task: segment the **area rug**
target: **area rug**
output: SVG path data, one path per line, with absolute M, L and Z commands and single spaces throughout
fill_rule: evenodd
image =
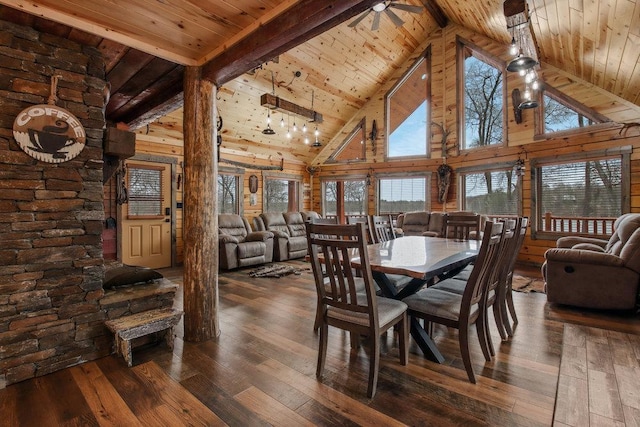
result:
M 512 287 L 513 291 L 521 292 L 526 293 L 533 292 L 540 293 L 544 293 L 544 281 L 541 279 L 522 276 L 517 274 L 513 276 Z
M 257 277 L 255 278 L 266 277 L 277 278 L 288 275 L 292 274 L 299 275 L 311 269 L 303 269 L 288 265 L 278 264 L 269 264 L 271 265 L 266 265 L 253 270 L 248 273 L 250 277 Z

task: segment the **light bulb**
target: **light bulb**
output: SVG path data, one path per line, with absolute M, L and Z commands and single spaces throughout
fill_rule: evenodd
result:
M 306 123 L 303 125 L 302 132 L 305 133 L 307 132 L 307 128 Z
M 314 133 L 315 137 L 316 135 L 316 140 L 319 135 L 319 131 L 317 127 L 316 126 Z
M 304 142 L 304 143 L 308 145 L 309 143 L 309 138 L 306 136 L 305 135 Z
M 531 92 L 528 88 L 524 91 L 524 95 L 523 95 L 526 100 L 531 100 Z
M 535 74 L 532 69 L 530 71 L 526 73 L 525 78 L 525 82 L 527 83 L 531 83 L 535 78 Z
M 267 124 L 270 124 L 271 122 L 270 113 L 268 113 L 267 120 L 266 119 Z
M 516 56 L 518 54 L 519 50 L 514 37 L 512 37 L 511 46 L 510 44 L 509 52 L 512 56 Z
M 519 75 L 523 77 L 526 75 L 527 71 L 526 69 L 522 69 L 520 70 L 519 71 Z
M 289 130 L 288 128 L 287 130 L 286 137 L 287 139 L 291 139 L 292 136 L 290 131 Z
M 297 126 L 294 120 L 293 127 L 293 132 L 297 132 L 298 128 L 297 130 Z
M 284 119 L 282 116 L 280 123 L 280 127 L 283 127 L 284 129 L 285 124 Z
M 538 90 L 540 86 L 540 84 L 538 80 L 537 79 L 533 81 L 531 86 L 533 90 Z

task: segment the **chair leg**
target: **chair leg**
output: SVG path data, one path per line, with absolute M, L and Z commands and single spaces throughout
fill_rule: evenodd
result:
M 499 305 L 501 320 L 502 318 L 502 324 L 506 333 L 508 337 L 513 337 L 513 331 L 511 326 L 509 317 L 506 296 L 506 294 L 500 302 L 500 307 Z
M 380 357 L 380 336 L 371 336 L 371 342 L 370 365 L 368 387 L 367 391 L 367 395 L 369 398 L 373 398 L 376 392 L 377 383 Z
M 478 318 L 475 323 L 476 327 L 477 334 L 480 346 L 486 361 L 491 361 L 491 355 L 489 349 L 489 345 L 487 337 L 488 333 L 486 329 L 486 312 L 481 311 L 478 316 Z
M 499 300 L 496 300 L 493 305 L 493 313 L 495 322 L 499 333 L 502 340 L 505 341 L 508 339 L 505 331 L 505 327 L 503 323 L 503 319 L 500 308 L 501 305 Z
M 518 324 L 518 320 L 515 309 L 513 301 L 512 288 L 512 283 L 510 279 L 508 286 L 508 288 L 506 294 L 506 299 L 510 314 L 514 325 Z
M 318 353 L 318 357 L 316 375 L 317 378 L 321 378 L 322 374 L 326 357 L 327 349 L 328 329 L 328 325 L 325 323 L 323 323 L 320 328 L 320 336 Z
M 476 381 L 471 362 L 470 355 L 468 337 L 469 329 L 468 325 L 464 325 L 463 327 L 459 329 L 459 339 L 460 349 L 464 365 L 470 382 L 474 384 L 476 383 Z
M 399 335 L 399 341 L 400 363 L 405 366 L 406 366 L 408 362 L 409 336 L 409 323 L 407 314 L 405 313 L 402 320 L 399 325 L 398 331 Z

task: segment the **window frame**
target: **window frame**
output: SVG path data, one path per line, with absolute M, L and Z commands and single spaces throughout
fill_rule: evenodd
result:
M 600 150 L 581 153 L 574 153 L 565 155 L 534 158 L 530 159 L 531 171 L 531 235 L 532 239 L 548 240 L 555 240 L 559 237 L 567 235 L 575 236 L 598 237 L 606 237 L 601 235 L 582 233 L 573 233 L 565 232 L 561 233 L 545 231 L 541 230 L 541 225 L 543 220 L 543 216 L 541 203 L 537 203 L 537 200 L 541 200 L 542 195 L 540 190 L 541 182 L 541 177 L 540 168 L 547 165 L 569 163 L 584 161 L 589 161 L 620 156 L 621 160 L 622 181 L 621 186 L 621 214 L 627 213 L 631 211 L 631 161 L 632 146 L 622 146 L 604 150 Z
M 551 86 L 546 85 L 538 92 L 538 101 L 539 107 L 535 109 L 534 118 L 534 141 L 538 141 L 550 138 L 560 138 L 583 133 L 609 129 L 615 125 L 609 118 L 585 106 Z M 581 127 L 552 132 L 545 132 L 544 110 L 545 106 L 544 99 L 545 94 L 557 102 L 594 122 L 599 122 L 588 126 Z
M 509 137 L 508 126 L 508 87 L 506 66 L 505 62 L 476 45 L 458 36 L 456 42 L 456 68 L 457 82 L 456 93 L 458 129 L 458 146 L 460 152 L 471 152 L 480 150 L 493 149 L 507 146 Z M 465 62 L 467 51 L 472 56 L 499 70 L 502 74 L 502 139 L 501 143 L 475 147 L 466 147 L 466 126 L 465 97 Z
M 351 132 L 347 136 L 340 145 L 328 158 L 324 163 L 340 164 L 361 163 L 366 161 L 366 119 L 364 116 L 355 126 Z M 361 154 L 359 158 L 355 159 L 349 159 L 339 160 L 337 159 L 347 147 L 348 147 L 354 142 L 354 138 L 362 132 L 361 150 Z
M 384 96 L 384 121 L 385 125 L 384 152 L 384 160 L 389 161 L 417 159 L 427 159 L 431 157 L 431 134 L 430 130 L 432 119 L 431 99 L 432 95 L 431 87 L 432 83 L 431 56 L 431 46 L 429 45 Z M 424 61 L 426 64 L 426 78 L 425 99 L 427 103 L 426 122 L 425 151 L 425 155 L 389 156 L 389 143 L 391 124 L 390 125 L 391 115 L 390 101 L 393 96 L 412 75 Z
M 380 181 L 386 179 L 390 180 L 393 179 L 404 179 L 425 178 L 425 205 L 423 210 L 429 212 L 431 211 L 431 189 L 433 172 L 429 171 L 424 172 L 400 173 L 399 172 L 393 173 L 382 173 L 376 174 L 375 185 L 375 196 L 376 194 L 375 203 L 375 210 L 378 215 L 380 215 L 380 187 L 381 189 Z M 385 215 L 392 212 L 384 212 Z M 405 212 L 394 212 L 398 214 Z
M 502 162 L 494 164 L 489 167 L 485 165 L 462 167 L 456 170 L 458 176 L 457 180 L 458 192 L 458 206 L 460 206 L 462 211 L 468 210 L 466 206 L 466 182 L 464 178 L 468 174 L 480 174 L 486 172 L 499 172 L 512 170 L 513 173 L 516 174 L 514 162 Z M 523 216 L 523 186 L 524 174 L 518 176 L 518 181 L 516 185 L 517 199 L 517 212 L 509 215 Z M 495 214 L 480 212 L 478 212 L 484 215 L 493 216 L 498 216 Z
M 269 212 L 266 208 L 268 206 L 267 201 L 267 188 L 269 180 L 285 180 L 291 182 L 295 182 L 296 186 L 296 209 L 284 211 L 301 211 L 303 207 L 303 179 L 302 175 L 269 171 L 262 171 L 263 187 L 262 198 L 263 208 L 263 212 Z M 289 199 L 286 206 L 291 207 L 291 201 Z
M 237 168 L 224 166 L 218 166 L 218 176 L 223 175 L 230 176 L 234 176 L 236 179 L 237 188 L 236 189 L 236 213 L 240 215 L 244 215 L 244 182 L 245 170 L 241 168 Z M 216 203 L 216 208 L 219 214 L 219 208 L 220 204 Z M 216 197 L 218 197 L 217 192 L 219 188 L 219 182 L 216 191 Z

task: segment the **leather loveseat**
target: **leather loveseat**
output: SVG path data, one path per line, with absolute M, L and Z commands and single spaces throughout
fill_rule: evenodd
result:
M 546 285 L 547 300 L 550 302 L 595 309 L 609 309 L 628 310 L 636 308 L 640 279 L 640 214 L 624 214 L 614 222 L 614 232 L 609 240 L 580 237 L 564 237 L 557 240 L 557 247 L 546 251 L 542 272 Z
M 444 237 L 445 235 L 446 213 L 436 212 L 417 211 L 413 212 L 408 212 L 398 215 L 396 227 L 402 231 L 396 232 L 405 236 L 418 235 L 437 237 Z
M 307 255 L 307 243 L 305 222 L 301 212 L 287 212 L 285 213 L 261 213 L 258 217 L 254 218 L 254 228 L 258 230 L 264 230 L 272 232 L 274 236 L 273 261 L 284 261 L 290 259 L 301 258 Z
M 271 262 L 273 258 L 273 252 L 274 238 L 273 233 L 266 231 L 260 231 L 252 232 L 248 221 L 242 216 L 235 214 L 219 214 L 218 219 L 219 241 L 219 265 L 221 269 L 229 270 L 241 267 L 263 264 Z

